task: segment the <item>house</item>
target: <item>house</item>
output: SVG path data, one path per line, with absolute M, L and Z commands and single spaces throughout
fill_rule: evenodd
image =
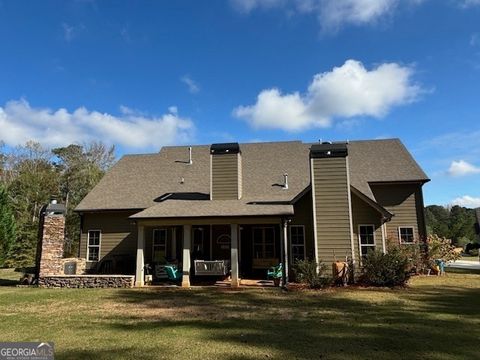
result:
M 76 208 L 81 217 L 81 236 L 79 256 L 87 259 L 87 265 L 92 271 L 100 269 L 121 273 L 135 273 L 135 286 L 143 286 L 147 264 L 153 269 L 154 277 L 162 277 L 162 264 L 175 263 L 183 273 L 182 286 L 188 286 L 195 276 L 231 273 L 232 286 L 238 286 L 241 278 L 264 277 L 268 268 L 279 263 L 285 264 L 286 270 L 297 259 L 313 259 L 329 264 L 337 260 L 352 259 L 357 270 L 361 267 L 362 255 L 374 248 L 386 251 L 387 240 L 405 244 L 422 241 L 426 234 L 422 189 L 428 178 L 399 139 L 327 143 L 279 142 L 214 144 L 210 146 L 167 146 L 155 154 L 123 156 Z

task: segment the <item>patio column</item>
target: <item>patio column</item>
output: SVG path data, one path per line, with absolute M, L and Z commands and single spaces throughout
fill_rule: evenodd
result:
M 284 220 L 282 221 L 281 230 L 281 238 L 282 258 L 283 267 L 282 270 L 282 286 L 286 286 L 288 282 L 289 260 L 288 251 L 288 226 L 289 220 Z
M 190 287 L 190 274 L 191 262 L 190 258 L 191 238 L 192 229 L 191 225 L 183 225 L 183 267 L 182 287 Z
M 144 236 L 144 226 L 137 225 L 138 232 L 137 239 L 137 247 L 136 262 L 135 285 L 137 287 L 142 287 L 144 284 L 144 247 L 145 243 Z
M 239 246 L 238 235 L 238 224 L 231 224 L 231 287 L 238 287 L 240 284 L 239 277 L 238 250 Z

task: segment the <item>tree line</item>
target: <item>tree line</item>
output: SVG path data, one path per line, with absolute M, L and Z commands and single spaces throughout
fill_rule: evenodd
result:
M 425 214 L 428 233 L 451 239 L 454 245 L 462 247 L 471 242 L 476 242 L 476 237 L 475 229 L 476 217 L 475 210 L 459 206 L 446 207 L 435 205 L 425 207 Z
M 36 142 L 28 142 L 24 145 L 6 151 L 4 146 L 0 143 L 0 267 L 28 267 L 34 264 L 35 254 L 38 237 L 39 216 L 42 207 L 54 198 L 66 205 L 65 256 L 77 255 L 80 231 L 80 218 L 73 210 L 87 193 L 95 186 L 105 173 L 115 162 L 115 146 L 108 147 L 99 141 L 84 145 L 72 144 L 68 146 L 49 149 Z

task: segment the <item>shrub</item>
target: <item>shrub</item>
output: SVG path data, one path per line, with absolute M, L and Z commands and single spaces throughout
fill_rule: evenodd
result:
M 317 264 L 314 260 L 296 260 L 293 266 L 293 269 L 296 281 L 306 285 L 310 288 L 314 289 L 317 288 L 322 288 L 330 284 L 331 280 L 326 274 L 327 266 L 321 262 Z
M 439 237 L 438 235 L 432 234 L 427 237 L 427 243 L 426 260 L 429 267 L 434 266 L 437 259 L 445 261 L 445 262 L 459 259 L 461 256 L 460 252 L 457 251 L 451 240 L 444 238 Z
M 404 286 L 410 277 L 411 264 L 407 254 L 399 247 L 393 247 L 385 254 L 379 250 L 375 250 L 369 251 L 363 259 L 363 269 L 362 280 L 365 284 L 375 286 Z

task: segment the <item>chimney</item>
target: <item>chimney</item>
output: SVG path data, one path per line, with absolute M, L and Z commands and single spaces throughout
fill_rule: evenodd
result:
M 314 219 L 314 236 L 316 260 L 327 264 L 339 260 L 344 261 L 347 256 L 355 261 L 355 251 L 353 233 L 348 156 L 348 142 L 324 143 L 312 145 L 310 149 L 310 170 Z
M 39 231 L 40 239 L 37 247 L 36 262 L 36 274 L 38 279 L 46 275 L 56 275 L 63 274 L 63 263 L 62 263 L 64 247 L 65 219 L 65 206 L 62 204 L 58 204 L 56 200 L 52 200 L 51 203 L 42 208 Z
M 210 200 L 225 200 L 240 199 L 242 196 L 242 164 L 240 147 L 238 143 L 223 143 L 221 144 L 212 144 L 210 148 L 211 165 L 210 168 Z

